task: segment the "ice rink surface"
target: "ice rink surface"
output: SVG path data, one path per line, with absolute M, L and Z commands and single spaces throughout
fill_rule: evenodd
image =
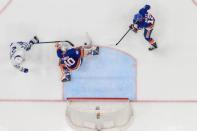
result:
M 193 0 L 143 0 L 139 1 L 123 0 L 31 0 L 2 0 L 0 3 L 0 53 L 1 51 L 0 60 L 0 79 L 1 83 L 0 88 L 0 131 L 73 131 L 65 122 L 65 115 L 66 103 L 62 101 L 63 97 L 62 83 L 60 81 L 60 73 L 55 51 L 54 44 L 40 45 L 34 46 L 27 56 L 27 60 L 25 64 L 30 70 L 29 74 L 24 74 L 14 69 L 10 63 L 9 58 L 9 43 L 15 41 L 28 41 L 35 34 L 39 37 L 41 41 L 58 40 L 63 40 L 67 39 L 79 45 L 86 41 L 85 33 L 88 32 L 91 36 L 95 44 L 113 47 L 121 50 L 134 56 L 137 60 L 137 101 L 133 103 L 134 113 L 134 121 L 128 131 L 134 130 L 139 131 L 196 131 L 197 127 L 196 123 L 197 119 L 197 84 L 196 80 L 197 74 L 197 51 L 196 33 L 197 25 L 197 6 Z M 135 34 L 131 31 L 118 46 L 113 46 L 127 30 L 133 16 L 144 4 L 150 4 L 152 7 L 151 11 L 156 20 L 153 36 L 158 43 L 159 49 L 152 52 L 147 51 L 148 44 L 143 38 L 143 32 Z

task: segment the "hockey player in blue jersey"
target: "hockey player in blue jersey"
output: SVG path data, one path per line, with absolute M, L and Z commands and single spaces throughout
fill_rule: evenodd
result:
M 70 81 L 71 79 L 71 72 L 78 69 L 82 63 L 82 61 L 83 57 L 84 57 L 91 54 L 92 55 L 98 55 L 99 51 L 99 47 L 91 45 L 86 45 L 78 47 L 75 47 L 75 48 L 71 46 L 67 43 L 57 43 L 56 46 L 57 51 L 57 55 L 59 59 L 59 64 L 61 71 L 62 75 L 61 80 L 63 82 Z
M 34 38 L 28 42 L 15 42 L 11 43 L 10 48 L 10 58 L 11 62 L 15 68 L 22 72 L 27 73 L 28 73 L 29 69 L 22 66 L 22 64 L 25 60 L 25 56 L 26 52 L 30 50 L 33 45 L 33 44 L 38 43 L 39 43 L 39 40 L 35 35 Z
M 133 24 L 130 25 L 130 29 L 134 31 L 136 34 L 138 31 L 139 30 L 144 29 L 144 39 L 145 37 L 146 41 L 148 41 L 150 45 L 149 49 L 150 51 L 156 49 L 157 47 L 157 45 L 155 41 L 151 36 L 153 29 L 155 21 L 155 18 L 147 11 L 151 9 L 150 5 L 145 5 L 142 9 L 141 8 L 137 14 L 136 13 L 133 19 Z

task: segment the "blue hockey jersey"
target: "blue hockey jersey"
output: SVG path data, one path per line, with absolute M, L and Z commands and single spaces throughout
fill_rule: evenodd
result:
M 150 7 L 149 5 L 145 5 L 142 9 L 139 10 L 139 13 L 135 14 L 134 18 L 133 19 L 133 24 L 134 22 L 135 26 L 136 24 L 138 29 L 142 29 L 144 28 L 149 29 L 153 28 L 154 22 L 155 24 L 155 20 L 154 17 L 147 11 L 151 8 Z
M 69 49 L 65 52 L 64 53 L 61 49 L 57 49 L 57 54 L 60 59 L 60 64 L 61 64 L 65 65 L 68 70 L 74 70 L 78 69 L 81 64 L 83 55 L 84 54 L 82 49 L 78 48 L 72 48 L 70 49 Z

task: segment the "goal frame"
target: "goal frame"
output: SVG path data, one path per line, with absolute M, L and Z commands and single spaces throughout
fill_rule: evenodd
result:
M 133 115 L 133 111 L 132 107 L 131 102 L 128 98 L 67 98 L 66 121 L 67 120 L 68 121 L 72 128 L 77 129 L 81 131 L 88 131 L 92 130 L 97 131 L 112 129 L 115 129 L 126 128 L 129 124 Z M 88 127 L 86 123 L 84 126 L 79 124 L 74 120 L 73 120 L 71 115 L 73 115 L 73 114 L 77 116 L 81 119 L 82 123 L 87 120 L 91 126 L 92 127 Z M 80 103 L 84 109 L 87 104 L 87 110 L 83 111 L 85 110 L 75 109 L 75 107 L 80 108 Z M 123 118 L 122 116 L 126 117 L 121 124 L 116 124 Z M 100 110 L 100 107 L 96 107 L 97 104 L 103 106 Z M 84 116 L 88 117 L 84 119 L 85 118 L 80 118 L 80 115 Z M 105 108 L 109 110 L 102 110 L 104 108 Z M 91 109 L 95 109 L 95 113 L 93 110 Z M 100 121 L 96 119 L 101 119 Z M 128 115 L 125 114 L 128 112 Z M 111 107 L 109 108 L 109 104 Z M 112 108 L 111 111 L 109 109 Z M 76 120 L 79 121 L 81 121 L 80 120 Z M 91 119 L 88 118 L 93 118 Z M 104 123 L 106 122 L 107 124 Z

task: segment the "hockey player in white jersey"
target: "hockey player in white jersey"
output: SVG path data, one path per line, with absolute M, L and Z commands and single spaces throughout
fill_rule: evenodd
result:
M 22 64 L 25 60 L 25 53 L 30 50 L 33 44 L 38 43 L 39 43 L 39 40 L 35 35 L 34 38 L 28 42 L 17 42 L 11 43 L 10 48 L 10 59 L 13 66 L 20 71 L 26 73 L 28 73 L 29 69 L 22 66 Z

